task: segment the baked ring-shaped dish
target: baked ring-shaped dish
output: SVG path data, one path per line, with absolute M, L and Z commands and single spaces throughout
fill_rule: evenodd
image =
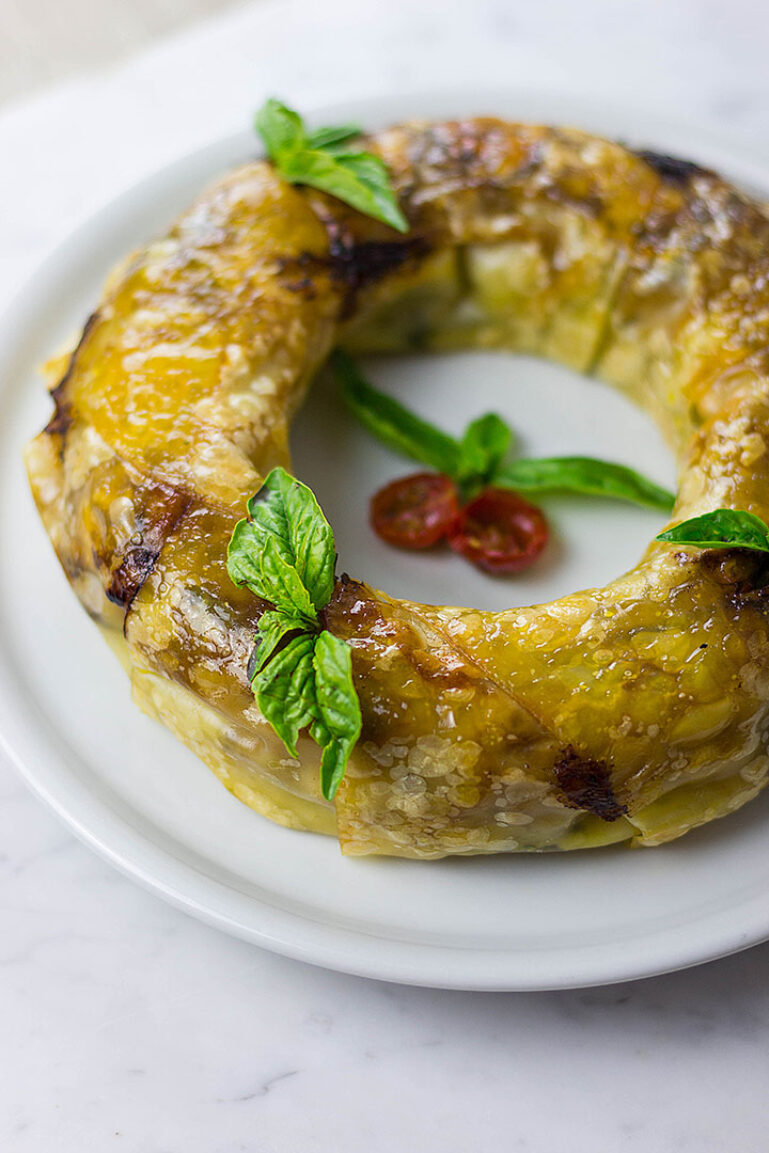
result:
M 228 580 L 224 558 L 232 529 L 270 468 L 288 464 L 288 426 L 309 382 L 336 342 L 359 352 L 495 347 L 552 358 L 624 389 L 658 419 L 681 463 L 675 522 L 725 505 L 769 516 L 769 220 L 761 207 L 713 173 L 661 155 L 634 152 L 582 132 L 478 119 L 451 123 L 406 123 L 366 140 L 388 165 L 411 231 L 403 237 L 321 193 L 289 186 L 263 161 L 242 166 L 210 187 L 169 232 L 116 270 L 52 394 L 56 413 L 27 451 L 29 476 L 40 513 L 74 591 L 128 660 L 136 701 L 201 756 L 235 795 L 273 821 L 338 836 L 344 853 L 416 857 L 585 847 L 625 841 L 654 846 L 744 804 L 766 784 L 769 681 L 769 567 L 759 554 L 651 545 L 636 568 L 604 588 L 582 591 L 553 603 L 497 613 L 406 603 L 342 575 L 326 612 L 326 627 L 350 642 L 364 729 L 333 805 L 320 797 L 317 747 L 305 737 L 291 759 L 256 708 L 245 671 L 263 603 Z

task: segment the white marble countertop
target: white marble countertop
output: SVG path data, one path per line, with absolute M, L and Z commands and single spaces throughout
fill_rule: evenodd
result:
M 769 945 L 697 970 L 608 989 L 535 995 L 461 994 L 397 987 L 331 974 L 259 951 L 206 928 L 144 893 L 81 847 L 27 791 L 7 766 L 0 763 L 0 1004 L 4 1036 L 0 1057 L 0 1148 L 11 1153 L 78 1153 L 115 1148 L 130 1153 L 337 1153 L 525 1151 L 545 1153 L 621 1150 L 765 1153 L 768 1114 Z M 755 0 L 586 0 L 395 2 L 275 3 L 267 1 L 189 32 L 108 73 L 79 79 L 0 115 L 0 305 L 55 241 L 102 201 L 150 168 L 236 125 L 268 90 L 299 103 L 412 86 L 514 82 L 662 106 L 727 128 L 756 150 L 769 153 L 769 79 L 765 61 L 769 11 Z
M 7 100 L 31 93 L 70 76 L 126 58 L 160 36 L 189 25 L 203 17 L 233 6 L 238 0 L 107 0 L 94 4 L 91 0 L 4 0 L 0 7 L 0 107 Z

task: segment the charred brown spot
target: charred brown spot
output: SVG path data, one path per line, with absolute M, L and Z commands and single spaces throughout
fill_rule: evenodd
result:
M 317 288 L 314 280 L 311 275 L 306 275 L 296 280 L 286 282 L 286 286 L 288 290 L 294 293 L 303 295 L 308 300 L 312 300 L 316 298 L 317 294 Z
M 370 628 L 382 624 L 384 620 L 380 609 L 363 583 L 344 573 L 336 581 L 332 597 L 320 614 L 321 625 L 341 634 L 354 628 L 359 633 L 363 626 Z
M 383 279 L 389 274 L 424 257 L 430 251 L 425 237 L 417 236 L 394 240 L 357 240 L 351 231 L 334 220 L 325 221 L 329 237 L 329 254 L 331 278 L 345 289 L 341 317 L 348 317 L 354 311 L 357 295 L 360 290 Z
M 318 289 L 317 278 L 323 274 L 328 275 L 328 258 L 309 252 L 303 252 L 298 255 L 287 257 L 282 256 L 277 258 L 275 262 L 277 273 L 286 289 L 293 293 L 302 295 L 309 300 L 315 299 Z
M 357 242 L 342 235 L 331 243 L 332 275 L 354 290 L 380 280 L 409 261 L 426 253 L 428 247 L 423 237 L 416 237 L 411 239 L 387 241 L 382 240 Z
M 56 386 L 49 391 L 55 407 L 54 413 L 43 431 L 52 436 L 59 436 L 65 439 L 72 422 L 72 407 L 67 395 L 68 387 L 71 378 L 79 355 L 91 331 L 99 318 L 98 311 L 89 315 L 84 326 L 78 342 L 70 357 L 66 371 Z
M 418 236 L 394 240 L 357 240 L 349 229 L 330 216 L 323 219 L 329 238 L 329 252 L 326 258 L 307 252 L 291 258 L 280 257 L 276 262 L 278 272 L 286 277 L 283 282 L 288 290 L 311 300 L 317 295 L 317 281 L 319 276 L 326 276 L 343 289 L 342 317 L 346 318 L 354 311 L 358 290 L 384 278 L 392 272 L 406 265 L 417 261 L 429 252 L 430 246 L 424 237 Z
M 114 571 L 106 593 L 108 599 L 128 611 L 132 603 L 152 571 L 166 541 L 190 505 L 190 496 L 168 485 L 158 484 L 139 492 L 137 496 L 139 531 L 140 539 L 126 550 L 120 563 Z
M 616 820 L 627 812 L 627 807 L 619 803 L 615 796 L 611 785 L 609 768 L 606 763 L 580 756 L 573 747 L 567 746 L 554 766 L 555 776 L 565 802 L 570 807 L 586 811 L 608 822 Z
M 685 186 L 696 176 L 711 175 L 710 171 L 693 162 L 648 150 L 639 150 L 634 153 L 647 164 L 665 180 L 676 185 Z
M 65 439 L 72 422 L 72 410 L 70 402 L 63 396 L 70 369 L 60 383 L 49 392 L 54 403 L 54 413 L 43 430 L 50 436 L 59 436 Z
M 738 610 L 751 606 L 765 611 L 769 609 L 769 555 L 754 550 L 735 548 L 706 550 L 699 556 L 698 562 L 709 578 L 723 588 L 726 601 Z
M 133 546 L 126 551 L 120 564 L 113 573 L 111 582 L 106 591 L 109 600 L 127 609 L 151 572 L 159 554 L 159 548 L 148 548 L 141 546 Z

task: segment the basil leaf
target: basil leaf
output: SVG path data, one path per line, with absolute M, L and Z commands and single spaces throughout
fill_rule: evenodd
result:
M 461 482 L 476 481 L 481 484 L 487 482 L 495 471 L 509 449 L 512 439 L 512 432 L 508 425 L 495 413 L 489 413 L 469 423 L 460 444 L 460 454 L 456 479 Z
M 279 611 L 267 610 L 260 616 L 257 626 L 257 636 L 248 665 L 249 682 L 253 680 L 257 672 L 261 670 L 273 654 L 284 637 L 293 632 L 306 632 L 306 624 L 302 618 Z
M 283 156 L 306 146 L 304 127 L 300 116 L 276 99 L 270 97 L 257 113 L 255 119 L 256 130 L 261 137 L 269 157 L 279 165 Z
M 416 416 L 398 402 L 380 392 L 366 381 L 350 357 L 337 349 L 332 355 L 331 362 L 342 384 L 343 397 L 348 407 L 368 431 L 393 450 L 447 475 L 464 485 L 487 483 L 520 491 L 553 492 L 560 491 L 615 498 L 669 512 L 676 501 L 673 494 L 629 467 L 588 457 L 568 457 L 518 460 L 501 465 L 512 439 L 512 430 L 497 414 L 490 413 L 471 422 L 460 442 Z
M 258 706 L 262 714 L 282 741 L 292 758 L 297 756 L 297 741 L 299 732 L 315 720 L 317 713 L 315 698 L 313 658 L 316 638 L 308 633 L 293 639 L 256 674 L 252 681 L 252 689 Z
M 290 755 L 296 757 L 299 731 L 309 726 L 311 737 L 322 747 L 321 768 L 321 789 L 326 800 L 332 800 L 343 777 L 349 757 L 361 732 L 361 710 L 352 679 L 350 648 L 345 642 L 326 631 L 316 636 L 307 634 L 294 638 L 256 673 L 252 680 L 252 689 L 261 712 L 285 745 Z
M 361 126 L 354 124 L 341 125 L 343 126 L 321 128 L 309 133 L 306 139 L 306 146 L 312 150 L 334 148 L 350 139 L 361 135 L 362 131 Z
M 268 99 L 256 115 L 255 127 L 261 137 L 268 155 L 284 178 L 293 184 L 305 184 L 329 193 L 361 212 L 381 221 L 400 232 L 407 232 L 410 228 L 391 185 L 388 169 L 381 158 L 365 151 L 350 151 L 342 147 L 344 142 L 360 134 L 360 129 L 354 125 L 331 126 L 307 133 L 300 115 L 274 99 Z
M 364 214 L 379 220 L 402 233 L 409 231 L 409 225 L 399 206 L 391 186 L 388 171 L 383 161 L 372 154 L 323 151 L 306 148 L 281 155 L 279 166 L 281 174 L 291 183 L 308 185 L 331 194 Z
M 252 592 L 269 601 L 285 613 L 291 614 L 296 613 L 304 618 L 305 627 L 315 621 L 316 613 L 308 592 L 290 558 L 286 556 L 275 540 L 265 533 L 259 524 L 250 520 L 241 520 L 235 527 L 228 547 L 227 566 L 229 578 L 237 585 L 247 585 Z
M 315 694 L 318 719 L 311 732 L 314 739 L 323 746 L 321 765 L 321 789 L 326 800 L 332 800 L 344 775 L 350 754 L 360 734 L 362 721 L 359 701 L 353 684 L 350 647 L 343 640 L 324 630 L 316 639 L 314 656 Z
M 672 509 L 675 499 L 673 494 L 629 467 L 588 457 L 562 457 L 560 458 L 522 459 L 506 464 L 493 475 L 492 482 L 495 486 L 510 488 L 518 491 L 551 492 L 561 491 L 620 499 L 667 512 Z
M 250 501 L 248 507 L 254 522 L 270 533 L 288 561 L 294 565 L 316 609 L 320 609 L 328 603 L 333 591 L 336 554 L 333 533 L 310 488 L 290 475 L 282 467 L 276 467 L 268 475 L 262 488 Z
M 769 552 L 769 526 L 759 517 L 747 511 L 720 508 L 709 513 L 689 519 L 658 535 L 656 539 L 663 542 L 689 544 L 702 548 L 715 548 L 736 547 Z
M 262 542 L 259 560 L 260 579 L 258 588 L 252 589 L 283 612 L 291 614 L 295 613 L 304 619 L 307 624 L 312 625 L 316 618 L 316 612 L 309 593 L 296 568 L 286 557 L 278 541 L 273 537 L 268 537 Z
M 227 566 L 231 580 L 275 604 L 258 621 L 256 642 L 248 663 L 248 676 L 257 705 L 292 757 L 297 757 L 297 741 L 301 729 L 309 728 L 311 737 L 321 746 L 321 785 L 324 797 L 333 799 L 361 729 L 361 710 L 352 680 L 350 649 L 345 642 L 325 631 L 318 633 L 317 612 L 327 604 L 333 592 L 335 560 L 334 536 L 311 491 L 279 467 L 269 473 L 261 489 L 248 503 L 250 518 L 237 523 L 228 547 Z
M 351 358 L 339 349 L 332 354 L 331 363 L 342 385 L 342 395 L 347 406 L 368 431 L 399 454 L 452 476 L 456 474 L 460 457 L 460 445 L 458 441 L 416 416 L 398 402 L 376 389 L 366 381 Z
M 237 523 L 228 550 L 228 573 L 236 584 L 244 584 L 285 612 L 299 614 L 312 623 L 316 618 L 316 611 L 327 604 L 333 591 L 335 560 L 334 535 L 310 489 L 279 467 L 271 471 L 260 490 L 248 503 L 250 519 Z

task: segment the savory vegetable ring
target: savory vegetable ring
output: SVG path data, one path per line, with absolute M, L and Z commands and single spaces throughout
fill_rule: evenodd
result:
M 287 184 L 266 161 L 247 164 L 212 185 L 163 239 L 135 255 L 115 273 L 53 393 L 56 414 L 27 450 L 35 500 L 66 574 L 87 610 L 127 657 L 136 700 L 201 756 L 235 795 L 274 821 L 338 836 L 344 853 L 418 857 L 593 846 L 626 840 L 653 846 L 743 805 L 766 784 L 769 680 L 769 561 L 739 549 L 710 552 L 653 543 L 637 567 L 604 588 L 578 592 L 554 603 L 494 613 L 397 601 L 344 575 L 337 579 L 324 626 L 350 643 L 364 729 L 333 805 L 319 794 L 317 747 L 303 735 L 297 759 L 289 757 L 253 702 L 246 670 L 263 604 L 226 577 L 226 542 L 268 470 L 288 463 L 287 430 L 306 388 L 335 343 L 366 352 L 491 347 L 546 356 L 622 388 L 656 417 L 681 461 L 675 521 L 723 506 L 769 515 L 769 219 L 762 208 L 711 172 L 669 157 L 632 151 L 582 132 L 480 119 L 455 123 L 407 123 L 366 140 L 388 166 L 411 230 L 403 236 L 321 192 Z

